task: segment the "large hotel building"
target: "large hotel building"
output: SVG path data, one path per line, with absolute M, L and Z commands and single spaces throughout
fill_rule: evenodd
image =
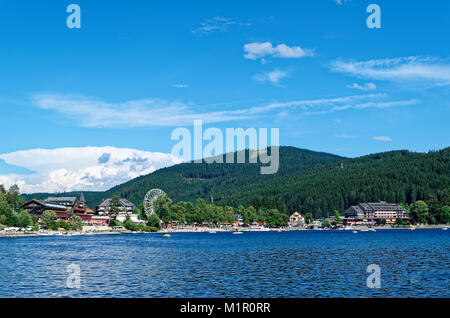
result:
M 362 203 L 349 207 L 346 211 L 346 216 L 345 214 L 344 224 L 375 224 L 377 220 L 386 220 L 386 223 L 395 223 L 397 219 L 402 219 L 405 221 L 409 221 L 409 211 L 408 211 L 399 205 L 382 201 L 378 202 Z

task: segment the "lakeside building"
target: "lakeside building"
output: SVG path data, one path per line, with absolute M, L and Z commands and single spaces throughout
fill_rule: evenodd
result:
M 133 212 L 135 208 L 135 205 L 126 199 L 121 198 L 119 202 L 120 202 L 121 206 L 118 208 L 119 212 L 118 216 L 134 215 L 133 214 Z M 102 203 L 96 207 L 96 213 L 99 215 L 110 215 L 111 213 L 111 204 L 112 200 L 113 199 L 109 198 L 107 199 L 102 201 Z
M 111 219 L 116 219 L 121 222 L 125 221 L 128 215 L 132 221 L 139 224 L 145 224 L 145 222 L 138 219 L 138 215 L 134 214 L 135 205 L 126 199 L 120 199 L 119 213 L 111 215 L 111 199 L 106 199 L 97 207 L 95 212 L 91 209 L 88 206 L 83 193 L 81 193 L 80 197 L 49 197 L 43 200 L 33 199 L 20 206 L 23 209 L 29 213 L 29 214 L 37 217 L 39 222 L 44 211 L 50 211 L 55 213 L 57 217 L 57 221 L 62 220 L 68 220 L 73 214 L 78 216 L 82 219 L 84 226 L 105 226 L 109 225 Z
M 233 224 L 233 226 L 239 226 L 244 225 L 244 221 L 242 215 L 238 214 L 236 214 L 234 218 L 235 220 Z
M 346 211 L 345 217 L 343 221 L 344 225 L 358 224 L 363 225 L 371 225 L 376 224 L 377 220 L 385 220 L 387 224 L 395 223 L 397 219 L 401 219 L 407 222 L 409 221 L 409 211 L 408 211 L 399 205 L 382 201 L 376 202 L 362 203 L 349 207 Z
M 35 199 L 32 199 L 19 207 L 26 211 L 31 215 L 37 216 L 39 220 L 43 212 L 47 210 L 55 213 L 59 219 L 67 219 L 70 217 L 69 212 L 67 207 L 63 205 L 55 204 Z
M 303 216 L 298 212 L 297 211 L 290 215 L 289 219 L 289 223 L 288 223 L 290 227 L 303 226 L 305 225 L 305 221 Z
M 51 211 L 55 213 L 58 220 L 66 220 L 71 217 L 69 216 L 76 215 L 80 216 L 83 222 L 89 222 L 94 214 L 93 210 L 89 209 L 83 193 L 81 193 L 80 198 L 74 197 L 49 197 L 45 200 L 41 200 L 33 199 L 27 202 L 19 207 L 27 211 L 31 215 L 33 215 L 40 219 L 44 211 Z

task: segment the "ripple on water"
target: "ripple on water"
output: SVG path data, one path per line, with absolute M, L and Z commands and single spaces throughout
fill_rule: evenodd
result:
M 450 244 L 448 231 L 433 230 L 360 232 L 357 237 L 349 231 L 319 231 L 246 233 L 237 237 L 229 233 L 219 233 L 212 235 L 201 233 L 176 233 L 169 239 L 154 234 L 109 236 L 41 237 L 14 239 L 0 238 L 0 297 L 449 297 Z M 66 267 L 72 263 L 78 264 L 81 269 L 81 289 L 71 289 L 66 287 L 67 276 Z M 378 264 L 381 268 L 381 289 L 369 289 L 366 285 L 367 274 L 366 269 L 369 264 Z

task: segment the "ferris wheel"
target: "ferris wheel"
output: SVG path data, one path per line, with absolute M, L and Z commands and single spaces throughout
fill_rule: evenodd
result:
M 154 208 L 154 203 L 159 196 L 162 195 L 166 195 L 166 194 L 163 190 L 159 189 L 153 189 L 149 191 L 148 191 L 144 198 L 143 203 L 145 213 L 149 216 L 155 213 Z

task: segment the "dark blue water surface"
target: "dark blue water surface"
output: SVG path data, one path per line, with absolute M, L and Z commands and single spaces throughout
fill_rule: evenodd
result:
M 163 238 L 161 234 L 140 234 L 52 237 L 0 238 L 0 297 L 374 297 L 449 297 L 450 261 L 450 231 L 436 230 L 379 230 L 375 232 L 361 232 L 355 235 L 350 231 L 247 232 L 242 235 L 228 233 L 174 233 L 171 238 Z M 368 264 L 378 264 L 381 269 L 381 289 L 369 289 L 365 281 L 369 275 L 366 271 Z M 81 267 L 81 285 L 79 289 L 67 288 L 67 266 L 73 263 Z

